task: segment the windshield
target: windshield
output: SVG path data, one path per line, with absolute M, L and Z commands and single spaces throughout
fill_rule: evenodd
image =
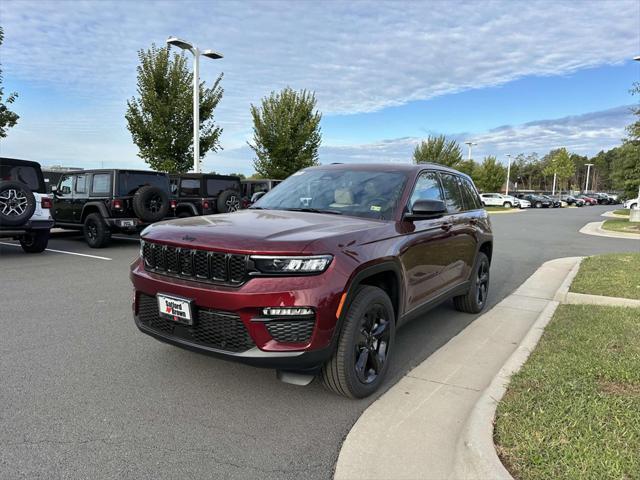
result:
M 337 170 L 305 170 L 297 172 L 263 197 L 252 208 L 287 210 L 317 211 L 323 213 L 331 213 L 378 219 L 391 219 L 395 211 L 406 181 L 406 175 L 397 171 L 359 170 Z
M 169 184 L 167 175 L 165 173 L 151 172 L 130 172 L 122 171 L 118 173 L 118 191 L 120 195 L 132 195 L 140 187 L 147 185 L 158 187 L 165 191 L 169 192 Z

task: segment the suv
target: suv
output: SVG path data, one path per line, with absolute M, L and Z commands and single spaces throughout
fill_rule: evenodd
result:
M 241 208 L 241 186 L 239 177 L 213 174 L 183 174 L 170 176 L 171 192 L 177 199 L 176 216 L 185 217 L 233 212 Z
M 451 297 L 457 310 L 478 314 L 487 302 L 493 242 L 489 219 L 471 179 L 460 172 L 435 164 L 408 165 L 360 164 L 356 165 L 328 165 L 301 170 L 258 201 L 253 207 L 230 214 L 155 223 L 141 233 L 140 258 L 131 265 L 131 277 L 135 290 L 133 307 L 136 326 L 144 333 L 168 343 L 188 349 L 278 370 L 280 380 L 307 385 L 317 373 L 332 391 L 352 398 L 366 397 L 379 388 L 388 369 L 389 356 L 394 354 L 395 329 Z
M 241 181 L 244 206 L 246 208 L 257 201 L 265 194 L 270 191 L 283 181 L 282 180 L 270 179 L 249 179 Z
M 176 202 L 169 199 L 169 179 L 168 174 L 150 171 L 124 170 L 85 170 L 61 175 L 57 186 L 52 189 L 54 199 L 53 206 L 53 215 L 56 226 L 72 229 L 81 229 L 89 246 L 93 248 L 101 248 L 108 245 L 114 232 L 127 233 L 136 233 L 149 224 L 164 219 Z
M 498 206 L 506 208 L 519 207 L 520 204 L 518 199 L 509 195 L 505 195 L 497 193 L 483 193 L 480 195 L 483 205 L 488 206 Z
M 25 252 L 30 253 L 39 253 L 45 250 L 47 246 L 53 222 L 50 214 L 51 200 L 47 195 L 45 183 L 40 164 L 36 162 L 7 158 L 0 158 L 0 238 L 16 238 Z

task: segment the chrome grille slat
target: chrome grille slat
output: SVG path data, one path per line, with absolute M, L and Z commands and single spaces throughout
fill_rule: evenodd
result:
M 158 274 L 177 277 L 196 281 L 227 285 L 238 286 L 246 282 L 248 269 L 247 265 L 248 255 L 229 254 L 198 249 L 181 248 L 143 241 L 142 246 L 142 252 L 145 270 Z

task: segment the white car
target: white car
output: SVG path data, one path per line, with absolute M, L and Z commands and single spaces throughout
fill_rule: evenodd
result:
M 640 203 L 640 197 L 636 197 L 636 198 L 629 199 L 624 202 L 623 207 L 623 208 L 628 209 L 632 209 L 637 208 Z
M 498 206 L 506 208 L 518 207 L 523 208 L 525 207 L 520 207 L 521 200 L 516 198 L 509 195 L 505 195 L 497 193 L 482 193 L 480 196 L 482 201 L 485 206 Z

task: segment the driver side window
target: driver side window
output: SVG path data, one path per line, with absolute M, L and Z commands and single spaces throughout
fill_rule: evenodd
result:
M 410 208 L 412 208 L 415 202 L 419 200 L 439 200 L 444 201 L 438 178 L 436 172 L 423 172 L 419 176 L 410 200 Z
M 61 178 L 59 182 L 58 189 L 59 193 L 63 195 L 67 195 L 71 194 L 71 191 L 73 183 L 73 177 L 69 175 L 66 175 Z

